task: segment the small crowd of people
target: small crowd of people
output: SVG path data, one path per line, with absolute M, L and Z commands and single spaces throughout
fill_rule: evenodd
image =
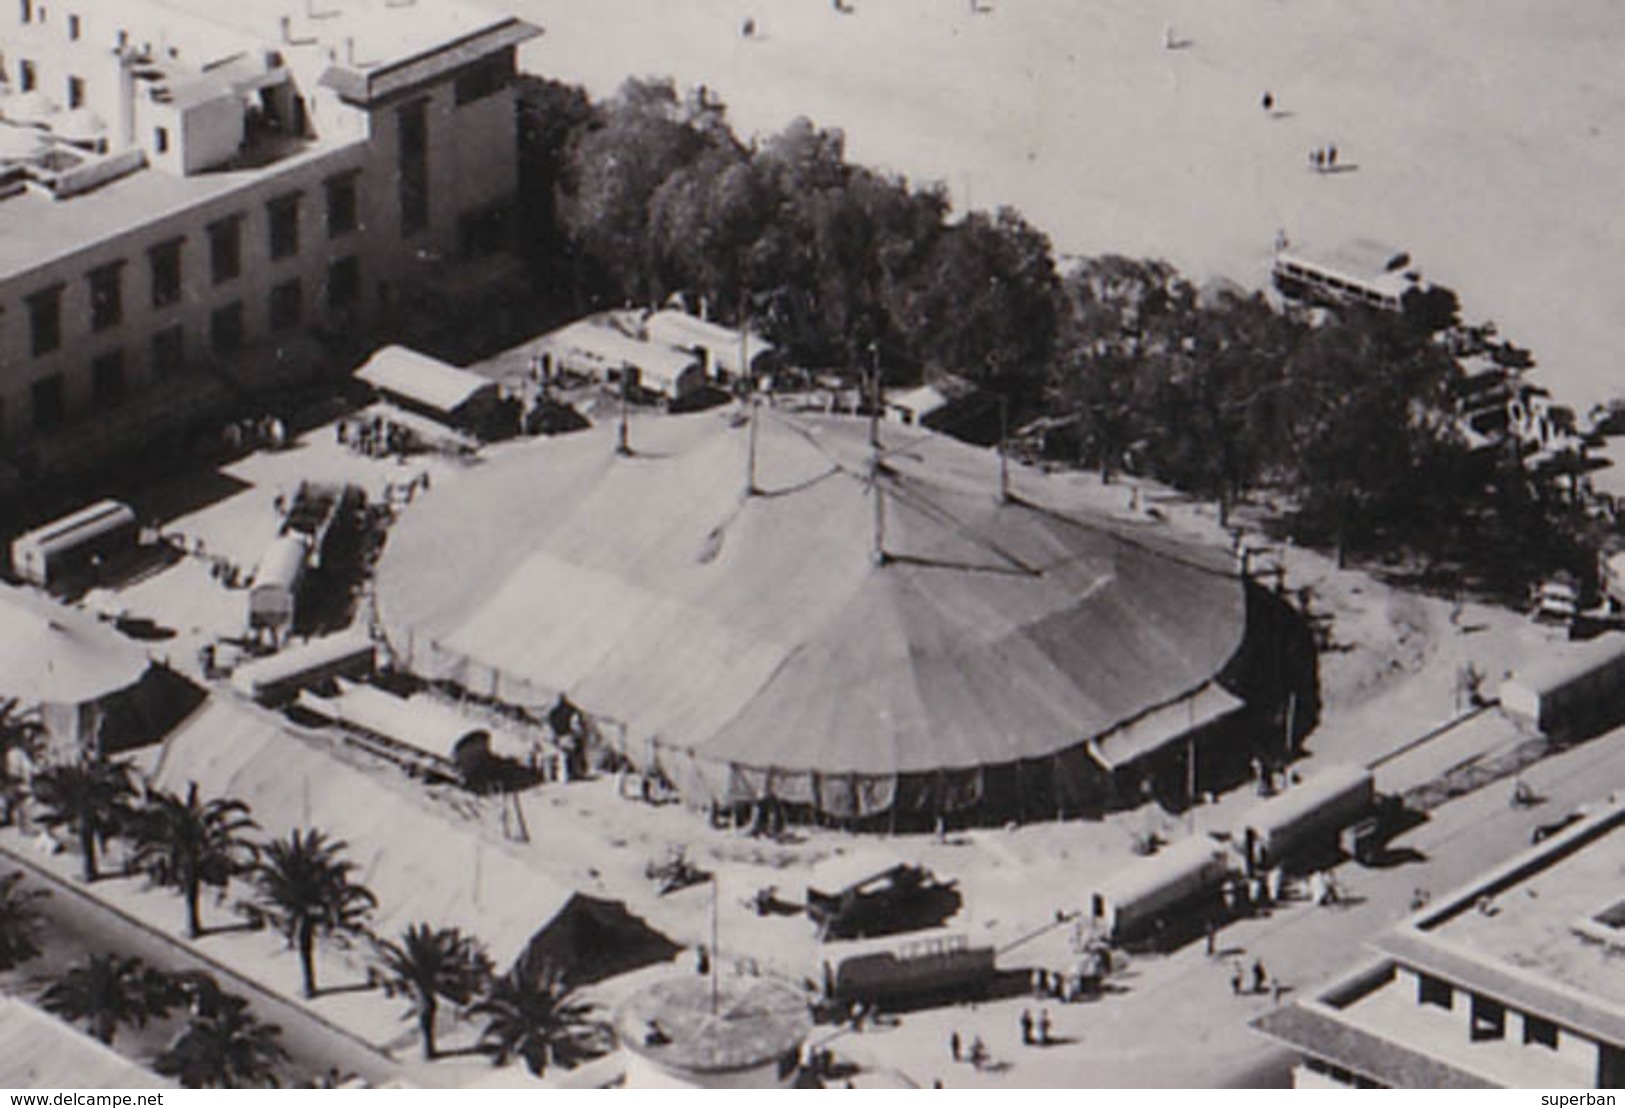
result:
M 1019 1022 L 1023 1045 L 1033 1045 L 1048 1046 L 1052 1043 L 1051 1031 L 1052 1027 L 1048 1009 L 1040 1009 L 1038 1016 L 1035 1020 L 1030 1010 L 1024 1009 L 1020 1015 Z
M 1323 147 L 1315 148 L 1309 152 L 1309 166 L 1317 172 L 1326 172 L 1335 170 L 1338 163 L 1338 148 L 1334 143 Z
M 1263 994 L 1270 991 L 1271 979 L 1261 958 L 1254 958 L 1250 971 L 1251 989 L 1245 988 L 1249 975 L 1239 960 L 1232 963 L 1231 986 L 1234 995 L 1243 995 L 1244 991 L 1253 994 Z M 1273 984 L 1277 999 L 1286 986 L 1277 979 Z
M 955 1063 L 966 1062 L 979 1071 L 987 1065 L 991 1057 L 985 1043 L 979 1035 L 973 1036 L 967 1047 L 958 1030 L 953 1030 L 950 1036 L 949 1045 L 951 1058 Z
M 403 428 L 379 415 L 339 420 L 335 426 L 336 441 L 340 444 L 370 458 L 403 457 L 411 444 L 410 434 Z

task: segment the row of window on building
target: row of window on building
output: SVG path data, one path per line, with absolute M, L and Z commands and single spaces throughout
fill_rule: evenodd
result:
M 1507 1009 L 1504 1004 L 1476 993 L 1470 993 L 1470 1037 L 1472 1041 L 1500 1040 L 1505 1038 Z M 1454 1006 L 1456 989 L 1447 982 L 1422 973 L 1418 979 L 1418 1004 L 1451 1010 Z M 1552 1050 L 1558 1050 L 1560 1031 L 1554 1022 L 1526 1013 L 1523 1018 L 1523 1040 L 1525 1044 L 1542 1046 Z
M 16 84 L 18 93 L 29 93 L 39 90 L 39 80 L 35 62 L 27 58 L 19 58 L 17 62 Z M 86 99 L 86 83 L 82 77 L 69 74 L 66 79 L 66 106 L 70 109 L 77 109 L 84 106 Z M 9 79 L 9 75 L 0 66 L 0 79 Z
M 120 348 L 96 356 L 90 363 L 92 402 L 98 408 L 114 407 L 127 396 L 126 353 Z M 225 357 L 241 349 L 247 341 L 245 302 L 237 300 L 213 309 L 209 322 L 208 345 L 212 355 Z M 34 428 L 45 432 L 64 424 L 67 414 L 65 376 L 59 371 L 33 382 L 30 396 Z M 338 313 L 355 308 L 362 298 L 362 278 L 359 256 L 351 255 L 334 260 L 329 266 L 325 291 L 328 311 Z M 300 325 L 304 316 L 304 290 L 300 279 L 294 278 L 275 284 L 269 292 L 268 325 L 271 334 L 285 333 Z M 161 380 L 184 365 L 188 354 L 185 326 L 177 322 L 154 332 L 149 341 L 149 356 L 152 375 Z
M 124 319 L 123 273 L 127 263 L 122 259 L 100 265 L 85 275 L 89 289 L 91 331 L 100 332 L 120 326 Z M 147 252 L 152 309 L 163 309 L 177 304 L 182 298 L 184 237 L 176 237 L 152 246 Z M 242 214 L 234 214 L 206 225 L 212 283 L 218 287 L 242 275 Z M 31 352 L 36 357 L 50 354 L 61 347 L 61 283 L 27 296 Z M 300 193 L 289 193 L 267 202 L 269 251 L 272 261 L 294 257 L 299 251 Z M 326 181 L 328 238 L 339 238 L 358 229 L 356 182 L 353 172 Z
M 36 4 L 35 0 L 18 0 L 20 21 L 24 24 L 45 24 L 48 20 L 48 6 L 42 3 Z M 69 41 L 78 41 L 82 35 L 82 20 L 78 14 L 69 13 L 66 20 L 66 31 Z

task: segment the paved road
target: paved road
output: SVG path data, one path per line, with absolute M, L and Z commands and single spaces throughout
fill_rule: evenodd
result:
M 1625 732 L 1616 732 L 1545 760 L 1521 775 L 1546 802 L 1530 810 L 1509 805 L 1511 782 L 1498 782 L 1435 809 L 1429 820 L 1395 841 L 1395 848 L 1416 850 L 1416 860 L 1383 869 L 1346 864 L 1337 877 L 1352 899 L 1345 907 L 1319 908 L 1300 903 L 1281 907 L 1272 914 L 1233 925 L 1220 933 L 1220 947 L 1245 951 L 1238 958 L 1261 958 L 1269 971 L 1298 991 L 1306 991 L 1359 958 L 1365 941 L 1409 914 L 1412 892 L 1420 887 L 1438 896 L 1528 847 L 1533 828 L 1625 785 Z M 1117 1021 L 1172 1034 L 1187 1015 L 1193 1019 L 1187 1033 L 1209 1042 L 1207 1052 L 1215 1066 L 1210 1072 L 1214 1085 L 1277 1084 L 1291 1059 L 1254 1034 L 1250 1045 L 1237 1020 L 1220 1035 L 1194 1025 L 1194 1020 L 1213 1021 L 1213 1003 L 1262 1012 L 1272 1001 L 1229 997 L 1229 962 L 1208 960 L 1199 941 L 1146 971 L 1156 983 L 1142 993 L 1138 988 Z
M 136 956 L 167 971 L 202 970 L 212 973 L 224 988 L 248 998 L 252 1012 L 261 1020 L 282 1026 L 282 1044 L 291 1056 L 282 1068 L 284 1084 L 296 1084 L 334 1069 L 358 1076 L 376 1086 L 398 1077 L 399 1065 L 346 1033 L 189 948 L 177 938 L 162 933 L 86 895 L 82 889 L 37 866 L 27 855 L 0 848 L 0 871 L 9 872 L 15 862 L 30 874 L 29 883 L 49 889 L 52 895 L 41 904 L 47 920 L 47 955 L 23 968 L 22 980 L 41 983 L 87 953 L 113 951 Z M 145 1064 L 162 1047 L 167 1030 L 121 1031 L 118 1045 Z
M 1320 908 L 1298 901 L 1226 927 L 1217 935 L 1223 958 L 1208 958 L 1200 939 L 1169 955 L 1132 958 L 1115 992 L 1092 1003 L 1049 1008 L 1060 1045 L 1045 1050 L 1021 1046 L 1016 1019 L 1033 1002 L 1019 999 L 966 1008 L 937 1009 L 905 1017 L 901 1026 L 858 1035 L 850 1049 L 898 1067 L 922 1085 L 939 1076 L 951 1087 L 1279 1087 L 1288 1084 L 1294 1056 L 1247 1026 L 1274 1002 L 1272 997 L 1231 994 L 1231 966 L 1261 958 L 1268 972 L 1290 987 L 1281 1002 L 1288 1002 L 1363 957 L 1365 942 L 1409 913 L 1412 892 L 1420 886 L 1438 896 L 1528 847 L 1533 828 L 1625 785 L 1625 733 L 1624 729 L 1544 760 L 1520 775 L 1547 801 L 1532 809 L 1509 806 L 1511 781 L 1499 782 L 1444 804 L 1393 845 L 1415 851 L 1413 859 L 1383 869 L 1346 864 L 1337 876 L 1350 898 L 1343 906 Z M 993 1056 L 1010 1071 L 981 1074 L 947 1060 L 946 1042 L 952 1030 L 983 1035 Z

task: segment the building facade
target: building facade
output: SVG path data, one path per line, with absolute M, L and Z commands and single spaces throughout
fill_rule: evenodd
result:
M 1301 1052 L 1294 1074 L 1296 1087 L 1490 1088 L 1497 1087 L 1625 1088 L 1625 975 L 1618 970 L 1625 948 L 1625 804 L 1613 798 L 1581 821 L 1417 914 L 1374 941 L 1377 955 L 1302 1001 L 1266 1014 L 1254 1026 Z
M 512 83 L 516 46 L 540 32 L 526 23 L 452 3 L 396 0 L 6 0 L 0 4 L 0 442 L 13 449 L 137 403 L 159 410 L 178 404 L 189 380 L 200 375 L 251 386 L 275 375 L 308 371 L 316 338 L 386 328 L 458 264 L 500 252 L 517 181 L 517 125 Z

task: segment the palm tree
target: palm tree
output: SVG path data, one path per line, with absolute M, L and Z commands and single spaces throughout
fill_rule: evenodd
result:
M 343 841 L 328 841 L 320 830 L 292 831 L 287 838 L 266 843 L 254 871 L 258 906 L 299 952 L 306 998 L 316 997 L 315 940 L 321 934 L 340 936 L 365 931 L 365 917 L 376 904 L 374 893 L 351 880 L 354 864 L 340 856 L 348 845 Z
M 439 1000 L 443 998 L 459 1006 L 468 1004 L 490 977 L 491 967 L 489 960 L 475 941 L 456 928 L 433 928 L 423 922 L 407 927 L 398 942 L 380 941 L 377 945 L 381 964 L 387 975 L 386 991 L 407 993 L 412 1003 L 407 1016 L 417 1016 L 422 1038 L 424 1059 L 429 1060 L 436 1058 L 435 1023 Z
M 69 1021 L 83 1021 L 93 1036 L 111 1046 L 119 1026 L 132 1024 L 143 1027 L 150 1019 L 164 1017 L 180 1000 L 178 985 L 173 978 L 144 964 L 139 958 L 108 954 L 91 954 L 85 962 L 70 969 L 42 994 L 41 1003 L 49 1011 Z
M 513 970 L 493 981 L 484 998 L 470 1008 L 471 1013 L 485 1016 L 488 1022 L 480 1037 L 481 1046 L 493 1053 L 499 1066 L 516 1056 L 524 1060 L 531 1073 L 541 1077 L 551 1063 L 570 1068 L 605 1052 L 604 1028 L 590 1018 L 590 1005 L 577 1000 L 561 971 L 547 963 L 533 970 L 522 961 Z
M 34 712 L 22 710 L 20 701 L 15 698 L 0 698 L 0 826 L 10 826 L 21 795 L 21 784 L 11 773 L 11 755 L 15 750 L 36 761 L 42 756 L 45 745 L 45 734 L 42 722 Z
M 178 889 L 186 900 L 189 936 L 198 939 L 203 933 L 200 915 L 200 894 L 205 885 L 223 890 L 235 876 L 252 871 L 258 848 L 244 834 L 257 826 L 244 802 L 236 799 L 215 799 L 201 803 L 197 783 L 192 782 L 184 799 L 166 791 L 155 791 L 131 827 L 136 840 L 132 861 L 156 884 Z
M 248 1011 L 248 1003 L 243 997 L 222 991 L 213 977 L 205 973 L 194 976 L 184 988 L 190 999 L 191 1013 L 186 1027 L 154 1062 L 157 1073 L 177 1079 L 186 1088 L 280 1088 L 277 1065 L 289 1056 L 280 1043 L 281 1029 L 279 1025 L 262 1023 Z
M 35 774 L 33 781 L 34 796 L 44 810 L 40 819 L 48 826 L 72 826 L 79 840 L 85 882 L 97 880 L 97 846 L 128 826 L 133 811 L 130 804 L 133 790 L 128 763 L 106 761 L 83 754 L 77 762 L 57 764 Z
M 50 896 L 49 891 L 44 889 L 17 888 L 25 878 L 23 871 L 17 870 L 0 879 L 0 971 L 10 970 L 39 955 L 43 949 L 40 942 L 43 919 L 36 902 Z

